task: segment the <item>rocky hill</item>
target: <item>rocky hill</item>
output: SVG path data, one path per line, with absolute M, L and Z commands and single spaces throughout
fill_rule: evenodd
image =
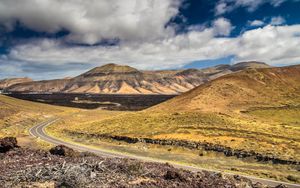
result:
M 109 64 L 99 67 L 93 69 L 76 77 L 69 79 L 54 80 L 44 81 L 40 81 L 14 85 L 7 88 L 8 91 L 13 92 L 36 92 L 40 93 L 51 92 L 80 93 L 93 93 L 116 94 L 177 94 L 185 92 L 211 80 L 229 73 L 235 72 L 249 68 L 264 68 L 269 67 L 267 64 L 258 62 L 245 62 L 233 65 L 220 65 L 215 67 L 204 69 L 171 70 L 159 71 L 143 71 L 127 66 L 113 64 Z
M 152 110 L 196 111 L 212 111 L 223 112 L 227 110 L 231 110 L 244 109 L 258 106 L 262 107 L 279 106 L 291 105 L 295 106 L 300 104 L 300 65 L 285 67 L 258 69 L 249 69 L 220 77 L 204 84 L 190 91 L 152 108 Z
M 3 89 L 19 83 L 21 83 L 32 82 L 33 80 L 29 78 L 25 77 L 23 78 L 12 78 L 0 80 L 0 90 L 2 90 Z

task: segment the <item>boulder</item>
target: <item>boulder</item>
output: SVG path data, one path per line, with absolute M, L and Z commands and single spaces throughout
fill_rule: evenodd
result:
M 164 179 L 169 180 L 178 180 L 183 182 L 186 181 L 186 180 L 181 173 L 178 172 L 174 170 L 168 170 L 164 176 Z
M 50 149 L 49 152 L 53 155 L 65 156 L 69 157 L 73 157 L 78 156 L 78 153 L 71 148 L 68 147 L 63 145 L 59 145 L 57 146 L 56 146 Z
M 19 146 L 17 144 L 17 139 L 14 137 L 6 137 L 1 139 L 0 140 L 0 153 L 5 153 L 10 150 Z

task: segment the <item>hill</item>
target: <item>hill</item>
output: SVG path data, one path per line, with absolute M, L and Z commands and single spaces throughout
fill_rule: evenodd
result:
M 37 92 L 41 93 L 50 92 L 81 93 L 93 93 L 116 94 L 177 94 L 185 92 L 198 86 L 208 81 L 229 73 L 235 72 L 249 68 L 266 67 L 270 67 L 266 64 L 258 62 L 245 62 L 233 65 L 223 65 L 201 70 L 196 69 L 178 70 L 150 71 L 143 71 L 127 66 L 113 64 L 109 64 L 95 68 L 74 78 L 68 79 L 41 81 L 14 85 L 7 88 L 8 91 L 13 92 Z
M 0 80 L 0 90 L 2 90 L 3 89 L 19 83 L 21 83 L 32 82 L 33 80 L 29 78 L 25 77 L 23 78 L 12 78 Z
M 262 107 L 294 105 L 300 105 L 300 65 L 295 66 L 276 68 L 254 69 L 250 69 L 220 77 L 210 82 L 204 84 L 190 91 L 152 108 L 152 110 L 191 111 L 203 111 L 222 112 L 230 110 L 243 110 L 248 108 L 257 106 Z
M 67 108 L 59 107 L 38 103 L 21 100 L 1 95 L 0 94 L 0 137 L 5 136 L 23 136 L 27 135 L 27 128 L 34 125 L 37 122 L 42 121 L 54 115 L 62 114 L 63 113 L 69 111 L 71 112 L 71 109 Z
M 23 83 L 19 83 L 6 88 L 5 87 L 5 91 L 11 92 L 32 93 L 41 93 L 58 92 L 62 92 L 66 86 L 70 83 L 70 79 L 58 79 L 54 80 L 48 80 L 29 82 Z

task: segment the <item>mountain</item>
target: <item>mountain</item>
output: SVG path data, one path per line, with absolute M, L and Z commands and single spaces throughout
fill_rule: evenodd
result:
M 249 68 L 261 68 L 270 67 L 267 64 L 258 62 L 246 62 L 233 65 L 221 65 L 214 67 L 200 70 L 198 69 L 174 70 L 152 71 L 141 71 L 129 66 L 118 65 L 114 64 L 109 64 L 99 67 L 93 69 L 76 77 L 69 79 L 52 80 L 44 81 L 40 81 L 14 85 L 7 88 L 6 89 L 11 92 L 37 92 L 41 93 L 46 92 L 85 93 L 94 93 L 117 94 L 176 94 L 183 93 L 200 85 L 223 75 Z
M 67 86 L 70 81 L 69 79 L 57 79 L 55 80 L 50 80 L 38 81 L 22 83 L 16 84 L 9 87 L 5 88 L 6 91 L 11 92 L 17 92 L 32 93 L 36 92 L 38 93 L 57 92 L 62 92 L 66 86 Z
M 268 107 L 273 106 L 300 105 L 300 65 L 293 66 L 276 68 L 254 69 L 249 69 L 223 76 L 199 86 L 192 90 L 152 108 L 151 110 L 184 111 L 208 111 L 223 112 L 229 110 L 247 109 L 247 108 L 260 106 Z M 235 66 L 239 68 L 241 66 Z
M 33 80 L 29 78 L 25 77 L 23 78 L 13 78 L 0 80 L 0 90 L 2 90 L 3 89 L 19 83 L 21 83 L 32 82 Z

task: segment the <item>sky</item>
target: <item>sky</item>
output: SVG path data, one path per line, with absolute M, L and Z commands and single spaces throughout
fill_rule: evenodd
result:
M 275 66 L 286 66 L 300 63 L 300 0 L 0 0 L 0 78 L 17 77 L 30 77 L 37 80 L 59 78 L 75 76 L 97 66 L 112 63 L 132 66 L 139 69 L 157 70 L 162 69 L 200 68 L 222 64 L 232 64 L 244 61 L 260 61 Z

